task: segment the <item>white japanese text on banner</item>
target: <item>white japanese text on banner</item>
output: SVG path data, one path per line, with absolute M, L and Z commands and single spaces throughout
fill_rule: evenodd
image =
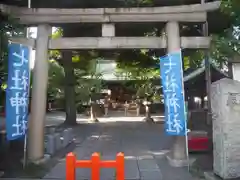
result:
M 27 128 L 28 115 L 29 93 L 29 47 L 18 44 L 10 44 L 9 47 L 8 70 L 8 81 L 7 86 L 8 84 L 6 95 L 6 120 L 7 140 L 14 140 L 25 136 Z
M 160 68 L 162 80 L 163 92 L 164 96 L 165 116 L 165 130 L 168 135 L 172 135 L 185 136 L 186 134 L 186 122 L 185 109 L 184 92 L 183 81 L 182 60 L 181 51 L 177 51 L 160 58 Z

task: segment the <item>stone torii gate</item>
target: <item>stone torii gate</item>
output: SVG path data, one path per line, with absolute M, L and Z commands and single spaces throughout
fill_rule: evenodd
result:
M 61 50 L 72 49 L 155 49 L 166 48 L 169 53 L 181 48 L 202 49 L 207 49 L 210 45 L 211 37 L 180 37 L 179 22 L 198 23 L 205 23 L 207 20 L 207 12 L 218 10 L 220 6 L 219 0 L 211 3 L 188 5 L 146 8 L 110 8 L 88 9 L 59 9 L 39 8 L 35 9 L 0 5 L 0 10 L 18 19 L 20 23 L 29 26 L 37 25 L 38 29 L 37 39 L 18 38 L 12 39 L 12 41 L 30 46 L 36 50 L 36 56 L 32 91 L 31 114 L 31 119 L 29 122 L 29 159 L 34 162 L 40 160 L 44 155 L 44 128 L 47 84 L 48 80 L 48 49 L 55 49 Z M 158 37 L 115 37 L 115 24 L 123 22 L 127 23 L 136 22 L 159 22 L 166 23 L 166 36 Z M 52 26 L 65 23 L 102 23 L 102 37 L 73 37 L 75 38 L 66 37 L 55 39 L 50 39 Z M 171 164 L 180 165 L 187 160 L 185 146 L 185 137 L 176 137 L 176 141 L 170 158 Z

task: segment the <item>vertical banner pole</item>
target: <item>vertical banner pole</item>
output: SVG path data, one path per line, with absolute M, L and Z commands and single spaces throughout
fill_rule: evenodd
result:
M 27 147 L 28 131 L 28 122 L 27 124 L 24 140 L 24 145 L 23 154 L 24 152 L 23 157 L 23 169 L 27 168 L 26 167 L 27 161 Z M 28 64 L 29 62 L 29 77 L 28 75 L 29 79 L 28 94 L 28 102 L 30 101 L 29 96 L 30 98 L 30 88 L 31 90 L 30 85 L 31 87 L 30 83 L 31 73 L 30 62 L 31 54 L 31 50 L 29 47 L 29 56 L 28 60 L 29 58 Z M 27 108 L 28 120 L 29 118 L 29 114 L 30 116 L 29 109 L 29 103 L 26 105 L 28 105 Z
M 8 84 L 6 96 L 7 96 L 6 101 L 6 121 L 7 139 L 9 140 L 24 139 L 24 149 L 26 146 L 25 140 L 27 131 L 28 113 L 29 95 L 29 48 L 26 46 L 20 44 L 16 44 L 12 43 L 13 44 L 9 44 L 9 55 L 8 59 L 9 63 L 8 72 Z M 22 163 L 25 165 L 25 162 Z
M 186 131 L 185 139 L 186 141 L 186 149 L 187 161 L 188 165 L 187 163 L 188 167 L 188 171 L 190 171 L 189 159 L 189 155 L 188 142 L 188 131 Z
M 187 120 L 186 109 L 184 89 L 184 84 L 183 73 L 182 60 L 181 49 L 178 51 L 170 53 L 165 56 L 160 58 L 160 63 L 163 91 L 164 96 L 165 116 L 165 131 L 167 135 L 174 136 L 185 136 L 186 152 L 182 152 L 185 154 L 183 158 L 187 161 L 188 169 L 189 171 L 189 164 L 188 141 L 188 137 Z
M 23 157 L 23 169 L 25 169 L 27 162 L 27 147 L 28 131 L 28 126 L 27 129 L 24 139 L 24 147 L 23 154 L 24 152 Z M 31 87 L 30 82 L 31 74 L 30 61 L 29 64 L 29 82 L 28 95 L 30 95 L 30 90 L 31 88 L 30 85 Z M 30 36 L 30 29 L 28 26 L 26 36 L 28 39 Z M 29 62 L 31 59 L 31 49 L 29 46 Z M 31 0 L 28 0 L 28 8 L 31 8 Z M 29 106 L 28 108 L 28 119 L 29 117 Z
M 181 72 L 182 84 L 182 93 L 184 102 L 184 106 L 185 120 L 185 139 L 186 143 L 185 141 L 186 147 L 185 146 L 186 151 L 187 161 L 188 171 L 190 171 L 189 156 L 188 138 L 188 122 L 187 124 L 188 120 L 188 110 L 186 106 L 185 100 L 185 96 L 184 83 L 183 68 L 181 68 Z M 182 54 L 180 51 L 180 59 L 181 67 L 183 67 L 182 62 L 183 58 L 182 60 Z
M 23 169 L 25 169 L 27 162 L 27 157 L 26 159 L 27 155 L 27 131 L 24 138 L 24 150 L 23 163 Z

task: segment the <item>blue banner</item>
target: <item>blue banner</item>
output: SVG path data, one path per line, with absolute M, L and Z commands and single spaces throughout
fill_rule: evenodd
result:
M 168 135 L 185 136 L 186 134 L 187 129 L 186 125 L 185 106 L 184 94 L 183 79 L 182 61 L 181 50 L 180 51 L 174 52 L 165 56 L 160 58 L 160 67 L 162 82 L 164 98 L 165 114 L 165 130 Z
M 9 44 L 8 71 L 8 78 L 6 96 L 6 120 L 7 140 L 14 140 L 25 136 L 27 129 L 28 114 L 29 94 L 29 47 L 18 44 Z

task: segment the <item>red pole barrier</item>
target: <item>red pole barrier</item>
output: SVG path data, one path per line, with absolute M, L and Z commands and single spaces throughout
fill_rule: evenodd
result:
M 93 153 L 91 159 L 92 163 L 92 167 L 91 167 L 92 169 L 91 174 L 92 180 L 100 180 L 100 157 L 99 153 Z
M 69 153 L 66 158 L 66 180 L 75 180 L 76 177 L 74 176 L 76 176 L 75 169 L 76 156 L 72 153 Z
M 116 180 L 122 180 L 126 179 L 123 177 L 125 177 L 124 172 L 124 154 L 122 153 L 118 153 L 116 157 L 116 171 L 117 169 L 116 176 Z
M 82 168 L 80 167 L 86 168 L 90 168 L 92 169 L 91 174 L 91 179 L 94 180 L 100 180 L 100 168 L 116 168 L 116 180 L 124 180 L 124 154 L 122 153 L 118 153 L 116 157 L 116 160 L 112 160 L 102 161 L 101 162 L 99 153 L 93 153 L 91 159 L 92 160 L 76 160 L 76 156 L 72 153 L 69 153 L 66 158 L 66 180 L 75 180 L 76 178 L 76 172 L 75 174 L 76 168 Z

